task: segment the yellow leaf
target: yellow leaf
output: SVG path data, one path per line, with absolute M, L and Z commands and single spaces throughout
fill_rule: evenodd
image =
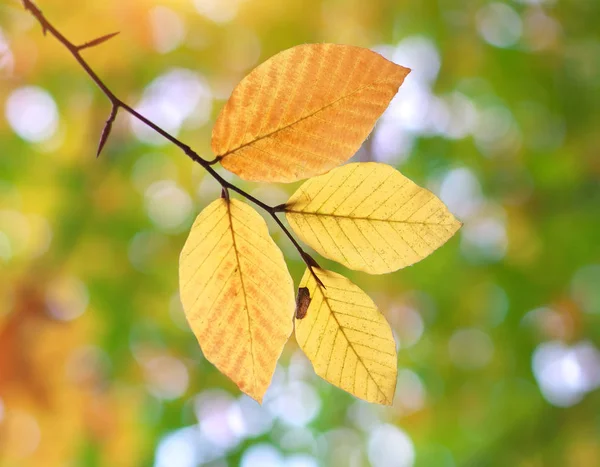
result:
M 358 287 L 344 277 L 336 273 L 315 268 L 315 272 L 326 288 L 318 284 L 313 276 L 307 268 L 299 286 L 309 289 L 310 301 L 304 318 L 295 318 L 295 332 L 298 343 L 312 363 L 316 373 L 327 381 L 359 398 L 372 402 L 388 405 L 392 404 L 397 378 L 397 358 L 395 344 L 390 326 L 371 299 Z
M 295 306 L 293 284 L 281 252 L 270 237 L 266 223 L 256 211 L 242 201 L 218 199 L 205 208 L 196 219 L 180 256 L 180 290 L 182 303 L 188 320 L 207 359 L 236 383 L 243 392 L 260 402 L 270 383 L 279 356 L 292 331 L 292 319 Z
M 331 44 L 308 44 L 294 47 L 277 54 L 256 68 L 239 83 L 219 116 L 213 129 L 212 148 L 224 167 L 247 181 L 291 182 L 324 173 L 352 157 L 372 129 L 376 121 L 388 105 L 410 70 L 389 61 L 373 51 L 359 47 Z
M 448 240 L 462 225 L 439 199 L 429 191 L 417 185 L 389 165 L 377 163 L 353 163 L 333 170 L 329 173 L 312 179 L 304 183 L 289 200 L 285 208 L 286 216 L 293 229 L 303 241 L 312 247 L 323 256 L 336 261 L 350 268 L 373 274 L 388 273 L 413 264 L 429 255 Z

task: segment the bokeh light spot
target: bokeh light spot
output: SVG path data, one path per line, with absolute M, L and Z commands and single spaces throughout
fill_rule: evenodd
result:
M 317 460 L 313 457 L 308 455 L 302 454 L 297 454 L 287 458 L 284 465 L 286 467 L 319 467 Z
M 389 424 L 378 426 L 369 437 L 368 446 L 368 457 L 373 467 L 409 467 L 414 465 L 415 459 L 415 449 L 412 441 L 404 431 L 397 427 Z
M 252 438 L 260 436 L 268 432 L 273 427 L 273 418 L 270 412 L 264 407 L 246 395 L 241 395 L 238 399 L 236 403 L 232 404 L 229 409 L 227 418 L 230 428 L 239 436 L 243 438 Z
M 407 369 L 403 369 L 398 372 L 398 376 L 396 388 L 396 394 L 394 398 L 394 407 L 400 409 L 402 414 L 409 414 L 421 410 L 425 405 L 425 396 L 426 398 L 425 388 L 419 376 L 413 371 Z
M 476 261 L 480 260 L 493 262 L 501 260 L 505 256 L 508 246 L 508 239 L 504 217 L 498 213 L 490 212 L 475 219 L 468 220 L 463 227 L 461 248 L 464 255 Z
M 155 49 L 160 53 L 167 53 L 176 49 L 180 46 L 184 39 L 186 34 L 185 26 L 180 16 L 175 12 L 169 8 L 162 6 L 156 6 L 150 10 L 150 21 L 152 28 L 152 33 Z
M 182 361 L 174 357 L 163 355 L 150 358 L 143 361 L 148 387 L 148 391 L 156 397 L 163 399 L 171 400 L 181 397 L 187 390 L 189 382 L 189 376 L 188 369 Z
M 442 201 L 446 204 L 450 211 L 463 220 L 475 214 L 478 210 L 483 200 L 481 192 L 481 186 L 477 178 L 472 171 L 466 168 L 458 168 L 450 171 L 445 175 L 441 183 L 439 195 Z
M 194 407 L 202 435 L 211 443 L 223 452 L 225 452 L 236 447 L 243 438 L 238 427 L 233 423 L 230 415 L 232 408 L 236 404 L 236 400 L 229 394 L 224 391 L 218 390 L 210 390 L 199 394 L 194 400 Z
M 223 23 L 228 22 L 235 18 L 239 7 L 243 0 L 194 0 L 195 7 L 200 14 L 209 19 L 217 23 Z
M 407 78 L 413 80 L 429 84 L 433 83 L 436 79 L 441 65 L 441 60 L 439 52 L 436 46 L 431 39 L 423 36 L 410 36 L 398 43 L 391 57 L 392 61 L 402 66 L 411 68 L 411 72 Z
M 518 13 L 511 7 L 504 3 L 491 3 L 481 7 L 477 14 L 477 27 L 480 35 L 486 42 L 496 47 L 505 48 L 515 45 L 520 39 L 522 32 L 522 22 Z
M 526 13 L 524 19 L 524 38 L 527 44 L 532 51 L 540 51 L 550 49 L 558 44 L 561 33 L 561 27 L 558 21 L 545 13 L 542 9 L 533 9 Z
M 321 401 L 319 396 L 315 389 L 309 384 L 301 381 L 292 381 L 283 388 L 276 397 L 268 402 L 268 409 L 281 420 L 288 425 L 295 426 L 303 426 L 311 422 L 319 413 L 321 406 Z
M 172 180 L 162 180 L 152 184 L 146 191 L 146 207 L 148 215 L 155 225 L 162 230 L 169 231 L 178 231 L 183 228 L 187 227 L 186 223 L 191 215 L 193 206 L 191 198 L 187 193 Z
M 197 467 L 199 460 L 197 449 L 199 434 L 197 427 L 185 427 L 170 433 L 161 439 L 159 443 L 156 451 L 154 467 Z
M 46 297 L 47 310 L 51 317 L 60 321 L 71 321 L 81 316 L 87 309 L 89 302 L 89 297 L 86 285 L 80 279 L 73 277 L 62 277 L 54 280 L 48 287 Z
M 136 107 L 137 111 L 170 133 L 177 135 L 186 120 L 192 118 L 196 126 L 201 126 L 209 120 L 212 107 L 212 94 L 204 78 L 191 70 L 183 69 L 172 69 L 157 78 L 145 89 L 141 100 Z M 130 123 L 132 131 L 137 138 L 144 142 L 157 145 L 167 144 L 168 141 L 134 117 L 130 115 Z
M 283 458 L 277 449 L 269 444 L 261 443 L 250 447 L 243 453 L 241 460 L 240 467 L 284 467 L 284 463 Z
M 51 95 L 42 88 L 31 86 L 26 86 L 14 90 L 9 96 L 6 102 L 5 111 L 6 117 L 10 125 L 18 136 L 27 141 L 34 143 L 46 141 L 52 137 L 57 132 L 59 117 L 57 107 L 55 102 Z
M 14 57 L 8 42 L 6 38 L 2 29 L 0 27 L 0 78 L 10 77 L 13 73 L 14 65 Z
M 559 312 L 549 307 L 541 307 L 529 311 L 521 320 L 522 324 L 526 326 L 530 326 L 541 335 L 544 339 L 559 339 L 566 340 L 572 333 L 574 325 L 571 315 Z
M 388 317 L 397 338 L 399 348 L 409 348 L 416 344 L 420 339 L 424 331 L 424 322 L 419 312 L 412 308 L 407 306 L 399 306 L 391 309 Z
M 7 410 L 5 414 L 5 418 L 3 422 L 2 431 L 4 437 L 2 445 L 4 449 L 3 454 L 10 459 L 11 457 L 19 459 L 23 459 L 32 455 L 37 449 L 41 440 L 41 431 L 37 420 L 30 413 L 19 410 Z
M 532 359 L 533 371 L 541 391 L 545 399 L 555 406 L 564 407 L 572 406 L 580 401 L 586 393 L 600 387 L 600 351 L 590 342 L 581 342 L 571 347 L 557 341 L 551 341 L 539 345 L 534 352 Z

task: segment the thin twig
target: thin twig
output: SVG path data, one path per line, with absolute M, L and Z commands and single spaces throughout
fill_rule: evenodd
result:
M 200 165 L 214 178 L 220 183 L 224 190 L 231 189 L 268 212 L 293 244 L 318 283 L 322 285 L 322 283 L 312 268 L 319 267 L 315 260 L 307 253 L 303 249 L 295 239 L 291 233 L 283 224 L 277 215 L 278 210 L 264 203 L 238 187 L 227 181 L 211 167 L 220 160 L 219 156 L 210 162 L 202 158 L 188 146 L 153 122 L 146 118 L 115 95 L 91 68 L 80 52 L 88 48 L 96 46 L 114 37 L 117 33 L 109 34 L 78 46 L 69 40 L 50 23 L 42 12 L 32 0 L 22 0 L 24 8 L 34 16 L 41 26 L 44 34 L 50 33 L 56 39 L 67 49 L 84 70 L 111 102 L 112 106 L 111 113 L 107 121 L 102 134 L 97 155 L 99 155 L 108 137 L 118 109 L 121 108 L 178 147 L 192 160 Z

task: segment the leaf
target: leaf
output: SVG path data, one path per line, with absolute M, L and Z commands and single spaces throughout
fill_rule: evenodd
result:
M 299 188 L 285 205 L 286 216 L 291 226 L 300 238 L 323 256 L 336 261 L 352 269 L 378 274 L 388 273 L 413 264 L 426 257 L 452 237 L 462 225 L 439 199 L 429 191 L 417 185 L 389 165 L 377 163 L 352 163 L 333 170 L 329 173 L 309 180 Z
M 224 167 L 247 181 L 291 182 L 324 173 L 351 158 L 371 131 L 376 121 L 386 108 L 410 70 L 389 61 L 373 51 L 359 47 L 331 44 L 305 44 L 283 51 L 257 67 L 238 84 L 219 116 L 213 129 L 212 148 Z
M 292 319 L 295 307 L 293 284 L 281 252 L 270 237 L 267 226 L 262 217 L 248 205 L 238 200 L 218 199 L 205 208 L 196 219 L 180 256 L 180 290 L 182 303 L 188 320 L 207 359 L 236 383 L 243 392 L 260 402 L 271 380 L 279 356 L 292 331 Z
M 320 269 L 315 269 L 317 275 L 324 284 L 325 288 L 318 284 L 307 268 L 299 286 L 308 288 L 311 299 L 304 319 L 295 319 L 295 332 L 298 343 L 312 363 L 316 373 L 332 384 L 364 400 L 381 404 L 392 405 L 397 377 L 397 357 L 395 344 L 390 326 L 371 299 L 358 287 L 344 277 L 336 273 Z

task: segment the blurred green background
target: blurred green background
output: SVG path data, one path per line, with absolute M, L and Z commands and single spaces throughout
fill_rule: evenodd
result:
M 351 272 L 322 259 L 324 266 L 344 273 L 372 296 L 393 326 L 399 349 L 399 379 L 393 408 L 366 404 L 320 380 L 291 337 L 262 407 L 248 398 L 204 359 L 182 313 L 177 292 L 178 256 L 195 215 L 220 193 L 217 184 L 173 147 L 122 113 L 100 160 L 94 158 L 98 138 L 111 106 L 56 40 L 43 37 L 39 27 L 15 0 L 0 4 L 0 466 L 312 467 L 497 466 L 600 466 L 600 58 L 600 1 L 527 0 L 500 2 L 445 0 L 152 0 L 38 1 L 48 18 L 75 43 L 115 31 L 122 34 L 85 55 L 116 94 L 210 159 L 210 137 L 213 121 L 236 83 L 257 64 L 281 50 L 306 42 L 336 42 L 370 47 L 413 71 L 355 160 L 376 160 L 394 165 L 413 180 L 435 192 L 465 224 L 455 238 L 423 262 L 385 277 Z M 282 203 L 297 186 L 236 183 L 271 204 Z M 304 267 L 288 240 L 270 224 L 296 282 Z

